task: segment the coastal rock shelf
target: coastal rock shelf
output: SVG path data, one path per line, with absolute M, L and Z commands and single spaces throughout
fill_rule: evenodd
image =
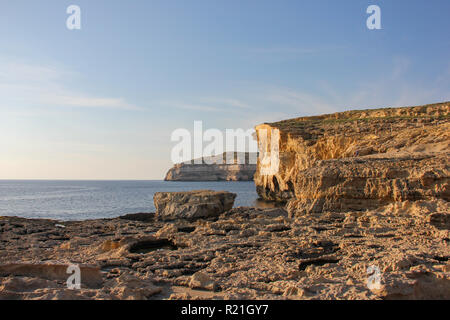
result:
M 191 221 L 181 220 L 167 222 L 157 221 L 151 213 L 146 219 L 137 220 L 131 215 L 120 218 L 74 222 L 63 222 L 7 217 L 0 218 L 0 299 L 264 299 L 450 299 L 449 231 L 429 217 L 433 214 L 448 215 L 450 209 L 447 201 L 406 201 L 363 212 L 357 211 L 311 214 L 293 219 L 282 209 L 262 209 L 242 207 L 231 209 L 218 217 Z M 71 264 L 89 265 L 94 274 L 95 286 L 90 281 L 81 283 L 81 290 L 68 290 L 57 265 Z M 368 268 L 378 267 L 381 273 L 380 286 L 368 289 Z
M 289 211 L 292 216 L 308 213 L 373 209 L 394 202 L 439 199 L 450 201 L 450 168 L 449 164 L 450 146 L 450 104 L 448 102 L 417 107 L 392 108 L 358 111 L 350 111 L 320 116 L 299 118 L 256 126 L 259 142 L 260 154 L 272 149 L 276 150 L 277 170 L 273 172 L 267 171 L 259 160 L 255 177 L 255 182 L 258 193 L 263 199 L 288 202 Z M 274 136 L 279 139 L 266 138 Z
M 167 181 L 252 181 L 256 170 L 256 154 L 248 153 L 225 153 L 218 156 L 203 159 L 200 163 L 196 164 L 194 159 L 188 163 L 182 163 L 174 165 L 167 173 L 165 179 Z M 227 157 L 232 157 L 232 161 L 230 160 L 227 161 Z M 241 162 L 237 161 L 240 157 L 243 158 Z

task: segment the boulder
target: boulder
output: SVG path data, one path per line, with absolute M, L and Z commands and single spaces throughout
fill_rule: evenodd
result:
M 180 192 L 157 192 L 154 196 L 154 202 L 156 209 L 156 217 L 161 220 L 192 219 L 214 217 L 218 216 L 224 212 L 230 210 L 233 206 L 236 194 L 224 191 L 200 190 L 194 190 L 196 191 Z
M 198 289 L 202 290 L 215 291 L 217 288 L 216 284 L 212 278 L 207 274 L 203 272 L 200 271 L 192 275 L 189 283 L 189 287 L 193 289 Z

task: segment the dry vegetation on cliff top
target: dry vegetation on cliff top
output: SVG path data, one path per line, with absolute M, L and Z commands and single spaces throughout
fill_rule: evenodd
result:
M 385 121 L 396 120 L 411 120 L 425 118 L 431 118 L 444 119 L 450 117 L 449 110 L 450 101 L 444 102 L 412 107 L 388 108 L 358 110 L 354 110 L 316 116 L 300 117 L 267 124 L 284 129 L 293 129 L 293 132 L 297 126 L 307 126 L 316 122 L 325 123 L 333 123 L 357 121 L 374 121 L 381 120 Z

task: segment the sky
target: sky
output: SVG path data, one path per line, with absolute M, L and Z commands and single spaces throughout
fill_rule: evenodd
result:
M 296 117 L 356 109 L 418 105 L 450 100 L 450 0 L 345 1 L 325 0 L 292 1 L 240 0 L 137 0 L 133 1 L 93 0 L 1 0 L 0 8 L 0 179 L 131 179 L 161 179 L 172 165 L 171 151 L 175 144 L 170 136 L 178 127 L 193 131 L 194 121 L 202 121 L 204 129 L 249 129 L 258 124 Z M 81 8 L 81 30 L 70 30 L 66 27 L 67 9 L 72 4 Z M 368 6 L 376 4 L 381 9 L 381 30 L 369 30 L 366 25 Z

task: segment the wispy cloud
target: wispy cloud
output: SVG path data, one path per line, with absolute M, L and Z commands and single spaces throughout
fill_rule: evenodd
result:
M 162 105 L 173 108 L 180 109 L 196 111 L 214 112 L 218 112 L 222 111 L 218 108 L 213 106 L 204 105 L 200 104 L 194 104 L 179 102 L 163 102 Z
M 245 110 L 251 109 L 250 105 L 240 100 L 233 98 L 226 98 L 206 97 L 194 99 L 188 98 L 184 100 L 189 102 L 171 101 L 165 101 L 158 103 L 165 106 L 173 108 L 196 111 L 213 112 L 225 112 L 223 111 L 232 112 L 234 111 L 239 112 Z
M 252 107 L 247 103 L 241 100 L 234 98 L 227 98 L 207 97 L 209 98 L 205 98 L 199 99 L 203 102 L 207 103 L 211 103 L 218 106 L 222 108 L 228 108 L 230 107 L 244 109 L 251 109 Z
M 222 113 L 220 121 L 230 123 L 234 126 L 251 127 L 263 122 L 270 122 L 297 117 L 331 113 L 353 109 L 359 109 L 416 105 L 436 102 L 450 99 L 450 92 L 448 85 L 450 78 L 450 68 L 445 68 L 433 79 L 423 82 L 416 78 L 412 81 L 411 73 L 415 66 L 414 61 L 406 57 L 395 57 L 390 63 L 388 71 L 377 76 L 367 76 L 364 81 L 360 79 L 354 81 L 353 85 L 343 89 L 339 84 L 324 80 L 316 84 L 312 84 L 306 89 L 278 86 L 267 84 L 255 84 L 236 91 L 227 92 L 227 97 L 211 97 L 187 98 L 177 102 L 166 102 L 166 106 L 196 112 L 197 117 L 211 113 Z
M 42 66 L 28 63 L 4 61 L 7 59 L 0 59 L 0 107 L 8 104 L 22 107 L 26 107 L 38 105 L 49 106 L 61 106 L 91 108 L 104 108 L 128 110 L 139 110 L 142 109 L 128 102 L 123 98 L 94 96 L 72 89 L 66 84 L 68 80 L 72 80 L 76 77 L 80 77 L 77 73 L 66 70 L 62 67 L 52 66 Z
M 395 80 L 401 77 L 407 72 L 411 65 L 411 60 L 405 57 L 396 57 L 394 60 L 394 64 L 392 73 L 391 78 Z
M 274 88 L 266 94 L 265 99 L 277 108 L 292 112 L 292 111 L 301 113 L 306 115 L 335 112 L 337 111 L 336 105 L 332 102 L 321 96 L 310 94 L 306 92 L 284 88 Z
M 142 109 L 126 102 L 123 98 L 100 98 L 80 95 L 67 92 L 68 93 L 56 94 L 50 94 L 42 95 L 42 101 L 46 103 L 54 105 L 71 106 L 75 107 L 108 108 L 114 109 L 133 110 L 142 110 Z
M 390 107 L 411 106 L 450 100 L 450 90 L 448 86 L 450 79 L 450 63 L 448 70 L 444 69 L 432 79 L 422 81 L 411 76 L 415 66 L 413 61 L 406 57 L 395 57 L 391 63 L 391 71 L 379 77 L 369 78 L 363 82 L 356 83 L 352 90 L 341 91 L 331 84 L 325 81 L 316 89 L 317 95 L 298 90 L 278 88 L 278 89 L 266 90 L 266 100 L 291 108 L 295 108 L 301 114 L 314 114 L 327 113 L 352 109 L 358 109 L 384 107 Z M 288 111 L 286 107 L 281 108 Z
M 348 47 L 343 45 L 339 45 L 325 45 L 303 46 L 276 46 L 276 45 L 261 47 L 242 47 L 237 49 L 242 57 L 253 60 L 253 59 L 266 61 L 267 62 L 281 62 L 299 59 L 327 54 L 327 55 L 341 53 L 347 51 Z
M 312 48 L 290 47 L 260 47 L 258 48 L 252 48 L 248 49 L 249 52 L 259 54 L 282 54 L 297 55 L 314 54 L 319 52 L 320 50 L 317 48 Z
M 414 65 L 412 61 L 405 57 L 396 57 L 392 63 L 392 71 L 381 78 L 371 80 L 361 84 L 357 87 L 353 93 L 342 96 L 340 100 L 346 102 L 347 107 L 350 106 L 359 108 L 366 107 L 393 107 L 417 105 L 443 101 L 450 99 L 450 91 L 448 85 L 450 78 L 450 74 L 444 70 L 442 73 L 436 75 L 434 79 L 428 79 L 426 82 L 416 78 L 412 81 L 409 72 L 413 70 Z

